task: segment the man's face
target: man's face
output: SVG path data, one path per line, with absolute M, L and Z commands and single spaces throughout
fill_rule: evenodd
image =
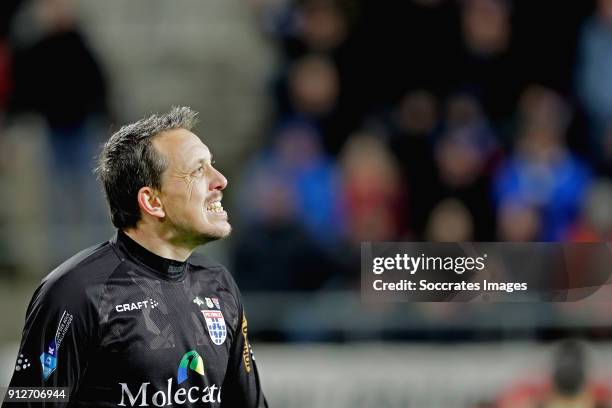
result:
M 167 167 L 162 176 L 160 197 L 165 215 L 163 220 L 168 238 L 179 243 L 191 243 L 195 245 L 200 245 L 213 240 L 223 238 L 230 234 L 231 230 L 227 214 L 221 205 L 222 193 L 227 184 L 226 178 L 213 167 L 211 152 L 194 133 L 184 129 L 176 129 L 159 134 L 153 140 L 153 145 L 157 151 L 163 155 L 167 162 Z

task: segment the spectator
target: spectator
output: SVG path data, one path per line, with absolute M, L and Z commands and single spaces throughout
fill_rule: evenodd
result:
M 256 290 L 310 290 L 319 288 L 324 285 L 333 277 L 342 274 L 341 266 L 334 262 L 344 238 L 344 223 L 341 202 L 342 189 L 339 171 L 335 163 L 323 153 L 317 129 L 304 121 L 291 121 L 280 126 L 276 133 L 272 146 L 259 154 L 247 168 L 239 193 L 239 202 L 250 202 L 249 206 L 241 206 L 244 225 L 235 246 L 236 271 L 245 287 Z
M 406 233 L 404 213 L 406 193 L 398 166 L 380 137 L 364 132 L 352 136 L 347 143 L 341 155 L 341 163 L 343 175 L 348 235 L 350 243 L 357 245 L 364 241 L 388 241 L 399 240 Z
M 541 215 L 541 229 L 539 239 L 547 241 L 554 241 L 563 239 L 578 215 L 579 206 L 590 179 L 590 170 L 566 148 L 564 141 L 565 134 L 569 120 L 569 109 L 564 100 L 556 93 L 549 89 L 533 86 L 524 93 L 521 101 L 519 130 L 520 134 L 514 152 L 499 171 L 495 181 L 495 194 L 499 209 L 511 204 L 535 208 Z
M 336 66 L 327 57 L 312 54 L 295 61 L 289 69 L 286 78 L 281 78 L 277 91 L 277 114 L 279 123 L 298 120 L 310 122 L 321 131 L 323 145 L 328 152 L 337 153 L 343 142 L 344 134 L 341 129 L 343 119 L 339 114 L 338 108 L 339 100 L 339 95 L 341 91 L 338 72 Z
M 392 136 L 390 142 L 390 146 L 401 168 L 403 178 L 407 184 L 409 191 L 407 205 L 404 211 L 411 230 L 418 239 L 422 238 L 426 220 L 432 205 L 426 198 L 436 178 L 435 168 L 433 160 L 433 138 L 439 122 L 438 115 L 438 101 L 432 92 L 422 89 L 418 89 L 406 93 L 395 110 L 392 123 Z
M 286 185 L 292 198 L 291 212 L 290 217 L 300 224 L 311 237 L 327 248 L 337 246 L 343 237 L 344 222 L 342 212 L 340 174 L 335 162 L 324 153 L 320 142 L 321 137 L 316 128 L 304 121 L 292 121 L 279 125 L 271 148 L 263 151 L 257 156 L 247 172 L 257 179 L 261 173 L 272 174 Z M 243 184 L 244 188 L 240 195 L 246 199 L 253 194 L 261 194 L 255 189 L 266 189 L 265 185 L 256 182 L 248 175 Z M 268 210 L 252 205 L 244 214 L 248 220 L 254 221 L 263 216 L 261 211 Z
M 64 257 L 63 251 L 72 247 L 50 237 L 75 235 L 65 233 L 65 229 L 75 223 L 89 226 L 80 230 L 82 235 L 74 239 L 87 242 L 94 239 L 96 223 L 104 217 L 105 209 L 100 205 L 102 192 L 91 180 L 91 158 L 96 154 L 97 146 L 102 131 L 101 120 L 106 112 L 106 81 L 97 57 L 86 41 L 77 24 L 74 7 L 70 0 L 37 0 L 33 5 L 43 33 L 42 37 L 34 43 L 17 50 L 15 57 L 15 87 L 12 97 L 11 107 L 15 112 L 29 111 L 41 115 L 48 125 L 49 155 L 49 177 L 45 185 L 49 187 L 47 206 L 50 225 L 49 235 L 50 253 L 60 259 Z
M 486 171 L 490 162 L 496 153 L 496 140 L 488 127 L 475 123 L 470 126 L 457 129 L 450 129 L 440 137 L 435 146 L 434 155 L 437 177 L 434 184 L 430 187 L 428 201 L 434 204 L 448 198 L 454 198 L 460 201 L 467 209 L 473 219 L 478 221 L 474 226 L 473 236 L 475 240 L 487 241 L 492 239 L 494 228 L 494 215 L 490 190 L 490 178 Z
M 511 18 L 512 11 L 510 2 L 506 0 L 466 0 L 461 2 L 462 8 L 460 13 L 462 46 L 456 61 L 456 86 L 469 89 L 481 100 L 487 116 L 491 118 L 496 125 L 501 125 L 508 120 L 513 111 L 521 84 L 521 76 L 520 57 L 513 41 L 513 28 Z
M 326 283 L 332 273 L 338 273 L 333 268 L 327 254 L 317 245 L 295 218 L 296 206 L 293 187 L 275 173 L 261 169 L 249 182 L 254 184 L 248 201 L 259 215 L 241 228 L 234 245 L 234 268 L 244 290 L 282 291 L 319 289 Z

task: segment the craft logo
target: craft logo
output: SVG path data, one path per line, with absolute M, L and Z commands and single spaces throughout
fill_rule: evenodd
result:
M 153 299 L 149 298 L 150 299 L 136 302 L 121 304 L 115 306 L 115 310 L 120 313 L 123 312 L 135 310 L 147 309 L 149 308 L 154 309 L 160 304 Z
M 203 302 L 199 297 L 195 297 L 197 298 L 194 298 L 193 303 L 194 303 L 198 306 L 200 307 L 204 304 L 204 300 Z
M 203 361 L 199 354 L 193 350 L 184 354 L 180 362 L 178 370 L 177 378 L 178 384 L 182 383 L 187 379 L 188 375 L 188 368 L 196 372 L 201 375 L 205 375 L 204 372 L 204 366 Z
M 226 338 L 227 331 L 223 315 L 220 310 L 201 310 L 202 313 L 205 319 L 210 338 L 215 345 L 222 345 Z
M 65 335 L 68 330 L 73 319 L 73 316 L 66 311 L 64 311 L 60 319 L 54 338 L 47 347 L 46 352 L 44 352 L 40 355 L 40 359 L 42 367 L 42 373 L 43 381 L 46 381 L 55 370 L 57 366 L 57 357 L 59 348 Z
M 121 399 L 117 406 L 126 406 L 126 397 L 129 406 L 146 406 L 153 405 L 159 407 L 176 404 L 179 405 L 188 404 L 192 404 L 200 402 L 207 403 L 221 403 L 221 387 L 215 384 L 203 387 L 193 386 L 189 388 L 182 388 L 174 389 L 173 378 L 168 378 L 163 390 L 157 390 L 149 395 L 149 390 L 150 382 L 142 383 L 136 393 L 132 393 L 127 384 L 128 383 L 118 383 L 121 387 Z M 177 385 L 184 383 L 187 379 L 189 375 L 189 371 L 194 371 L 204 377 L 204 364 L 203 360 L 197 351 L 191 350 L 183 355 L 180 361 L 177 374 Z

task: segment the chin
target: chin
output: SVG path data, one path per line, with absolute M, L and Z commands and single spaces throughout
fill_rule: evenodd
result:
M 212 228 L 202 232 L 200 235 L 202 243 L 205 243 L 225 238 L 231 235 L 232 229 L 231 225 L 227 222 L 225 226 L 221 227 Z

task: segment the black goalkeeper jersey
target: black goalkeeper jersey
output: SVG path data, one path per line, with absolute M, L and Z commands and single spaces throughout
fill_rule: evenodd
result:
M 233 279 L 225 268 L 194 255 L 185 262 L 169 260 L 151 253 L 123 233 L 119 232 L 112 240 L 79 253 L 50 273 L 36 290 L 28 307 L 23 335 L 10 387 L 68 387 L 70 395 L 69 406 L 122 407 L 164 406 L 187 407 L 268 407 L 260 386 L 259 376 L 247 335 L 247 323 L 239 291 Z M 6 402 L 2 406 L 26 407 L 24 403 Z M 67 405 L 59 402 L 45 402 L 44 406 Z M 39 401 L 30 405 L 42 406 Z

